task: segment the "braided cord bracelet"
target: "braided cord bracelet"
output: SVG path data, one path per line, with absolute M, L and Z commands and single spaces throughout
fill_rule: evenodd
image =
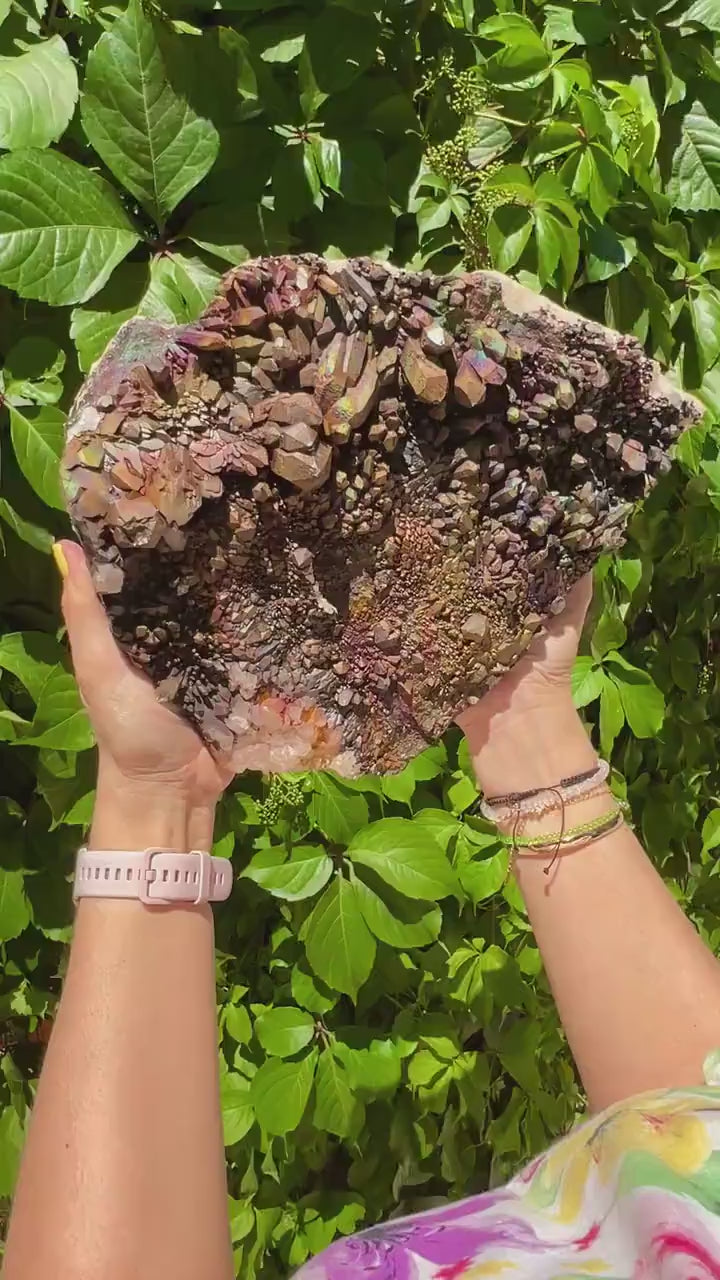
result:
M 555 790 L 572 786 L 586 781 L 596 773 L 599 766 L 595 765 L 592 769 L 560 780 L 554 787 L 540 787 L 520 792 L 514 792 L 503 795 L 488 797 L 486 802 L 492 807 L 504 807 L 510 805 L 514 806 L 518 803 L 535 797 L 550 789 Z
M 497 823 L 521 817 L 528 817 L 542 814 L 555 806 L 560 795 L 567 804 L 588 798 L 602 791 L 609 774 L 609 765 L 602 760 L 592 769 L 569 778 L 561 779 L 557 784 L 519 793 L 510 793 L 504 796 L 490 797 L 482 802 L 480 808 L 484 817 Z
M 607 813 L 564 831 L 535 836 L 519 837 L 514 833 L 508 836 L 501 836 L 501 843 L 514 849 L 523 848 L 542 850 L 564 845 L 596 839 L 617 827 L 625 819 L 621 807 L 616 807 L 608 815 Z

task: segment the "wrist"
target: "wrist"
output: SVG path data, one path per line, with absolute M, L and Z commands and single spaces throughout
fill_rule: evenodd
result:
M 502 697 L 502 686 L 498 686 L 498 698 L 494 689 L 487 699 L 461 716 L 459 722 L 466 735 L 479 785 L 486 795 L 501 794 L 552 785 L 560 780 L 591 768 L 598 757 L 573 703 L 570 691 L 563 688 L 527 691 L 519 689 L 508 697 Z
M 186 853 L 192 849 L 210 850 L 212 844 L 215 804 L 210 801 L 199 802 L 190 793 L 184 780 L 176 777 L 126 777 L 113 764 L 100 758 L 95 805 L 88 845 L 94 850 L 115 849 L 140 850 L 151 846 Z

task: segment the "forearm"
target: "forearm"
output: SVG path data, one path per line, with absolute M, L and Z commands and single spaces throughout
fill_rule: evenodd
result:
M 703 1058 L 720 1043 L 720 967 L 670 894 L 629 828 L 622 827 L 594 843 L 562 855 L 549 876 L 545 873 L 551 854 L 518 856 L 515 869 L 567 1036 L 591 1103 L 595 1110 L 643 1090 L 701 1083 Z M 487 793 L 518 791 L 545 785 L 591 768 L 596 755 L 567 695 L 555 695 L 544 705 L 523 714 L 500 716 L 468 733 L 480 783 Z M 612 802 L 608 792 L 569 808 L 568 826 L 609 811 Z M 558 812 L 544 820 L 544 830 L 558 827 Z
M 38 1090 L 12 1216 L 4 1270 L 7 1280 L 138 1280 L 228 1280 L 233 1274 L 227 1215 L 227 1201 L 218 1089 L 213 934 L 211 908 L 148 908 L 137 902 L 99 899 L 79 903 L 67 978 Z M 155 845 L 184 852 L 192 847 L 209 848 L 213 812 L 191 810 L 173 788 L 148 795 L 117 791 L 101 782 L 91 848 L 138 849 Z

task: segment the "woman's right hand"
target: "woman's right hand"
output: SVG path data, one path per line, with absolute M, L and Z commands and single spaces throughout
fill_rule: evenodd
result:
M 98 809 L 118 809 L 137 825 L 143 813 L 172 810 L 179 822 L 182 814 L 195 815 L 194 828 L 202 827 L 206 841 L 216 801 L 234 774 L 229 765 L 213 756 L 190 725 L 157 699 L 150 680 L 124 657 L 113 638 L 107 616 L 96 593 L 82 547 L 65 540 L 55 546 L 54 555 L 63 579 L 62 604 L 79 688 L 96 735 L 99 755 Z M 197 818 L 199 814 L 205 815 L 201 824 Z

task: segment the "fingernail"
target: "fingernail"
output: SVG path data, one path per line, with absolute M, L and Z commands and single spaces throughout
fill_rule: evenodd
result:
M 69 568 L 66 556 L 61 543 L 55 541 L 52 546 L 52 554 L 59 572 L 63 580 L 67 578 L 69 573 Z

